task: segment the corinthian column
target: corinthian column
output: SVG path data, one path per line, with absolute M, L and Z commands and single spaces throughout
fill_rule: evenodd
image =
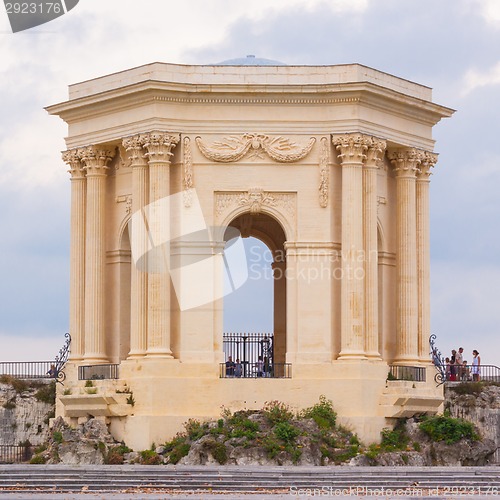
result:
M 99 149 L 93 146 L 89 146 L 78 151 L 86 171 L 87 183 L 86 249 L 85 284 L 85 345 L 84 360 L 88 363 L 106 362 L 104 321 L 105 317 L 105 236 L 105 198 L 107 166 L 113 155 L 111 151 Z
M 149 205 L 147 214 L 150 234 L 156 246 L 148 259 L 148 268 L 150 272 L 148 278 L 148 336 L 147 356 L 172 358 L 170 322 L 170 276 L 169 272 L 170 262 L 170 215 L 168 197 L 170 193 L 170 158 L 173 154 L 172 150 L 179 140 L 179 136 L 161 132 L 153 132 L 143 135 L 143 143 L 149 163 Z
M 148 291 L 147 284 L 148 280 L 147 269 L 147 258 L 146 254 L 148 243 L 148 235 L 143 226 L 132 224 L 130 228 L 130 238 L 134 240 L 135 245 L 133 247 L 141 249 L 141 255 L 134 256 L 137 260 L 136 264 L 131 266 L 131 300 L 130 309 L 131 321 L 129 358 L 137 358 L 145 355 L 147 348 L 147 318 L 148 314 L 147 305 Z M 147 205 L 149 196 L 148 175 L 148 163 L 142 146 L 143 136 L 137 135 L 123 140 L 123 145 L 127 152 L 131 163 L 132 173 L 132 214 L 140 214 L 142 220 L 144 209 Z
M 431 334 L 430 327 L 430 232 L 429 199 L 430 169 L 434 166 L 437 161 L 437 155 L 429 152 L 425 152 L 422 158 L 419 171 L 416 182 L 417 251 L 418 295 L 418 349 L 420 361 L 429 362 L 429 338 Z
M 396 354 L 395 361 L 401 363 L 418 362 L 418 296 L 416 223 L 416 175 L 421 159 L 421 152 L 415 149 L 405 149 L 391 152 L 390 157 L 396 173 L 397 221 L 397 270 L 398 302 L 398 314 L 396 346 Z
M 373 138 L 367 152 L 367 157 L 363 175 L 364 192 L 363 209 L 365 261 L 365 348 L 367 357 L 380 358 L 379 348 L 378 315 L 378 246 L 377 223 L 377 172 L 379 164 L 384 155 L 387 142 Z
M 83 359 L 85 344 L 84 330 L 85 320 L 85 240 L 86 184 L 85 172 L 82 166 L 77 150 L 70 150 L 63 153 L 63 161 L 70 166 L 71 182 L 71 228 L 70 261 L 70 306 L 69 329 L 72 341 L 69 360 L 76 361 Z
M 356 358 L 365 357 L 364 334 L 364 274 L 363 225 L 362 221 L 363 213 L 363 164 L 370 141 L 369 137 L 358 134 L 349 134 L 333 138 L 333 142 L 337 149 L 342 165 L 342 270 L 341 297 L 341 347 L 340 358 Z

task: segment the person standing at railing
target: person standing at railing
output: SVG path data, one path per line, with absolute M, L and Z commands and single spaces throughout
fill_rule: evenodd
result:
M 480 378 L 480 358 L 479 353 L 476 349 L 472 351 L 474 358 L 473 356 L 472 367 L 472 373 L 473 381 L 479 382 Z
M 457 375 L 456 356 L 456 350 L 452 350 L 452 355 L 449 362 L 450 366 L 450 375 L 449 380 L 451 381 L 455 381 L 457 380 L 456 375 Z
M 54 364 L 52 364 L 51 363 L 50 368 L 47 372 L 47 376 L 48 374 L 50 378 L 57 378 L 57 370 Z
M 235 373 L 235 366 L 236 366 L 233 360 L 232 361 L 232 356 L 229 356 L 228 359 L 225 364 L 226 368 L 226 377 L 234 377 Z
M 240 358 L 237 358 L 235 364 L 234 373 L 235 377 L 240 378 L 242 375 L 242 365 L 239 359 Z
M 457 380 L 462 380 L 463 376 L 463 347 L 460 347 L 457 352 L 456 355 L 457 376 Z

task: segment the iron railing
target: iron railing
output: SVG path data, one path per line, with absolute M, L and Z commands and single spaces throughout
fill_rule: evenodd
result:
M 292 378 L 292 365 L 289 363 L 278 363 L 265 365 L 258 362 L 250 364 L 249 363 L 241 364 L 241 369 L 225 363 L 220 363 L 220 378 Z
M 500 383 L 500 367 L 493 365 L 480 365 L 479 367 L 469 364 L 465 365 L 456 365 L 452 367 L 447 365 L 445 368 L 445 382 L 472 382 L 476 381 L 489 382 L 495 382 Z
M 27 462 L 31 459 L 33 455 L 33 451 L 31 446 L 27 445 L 0 445 L 0 463 L 7 464 Z
M 424 367 L 413 366 L 397 365 L 389 365 L 389 371 L 388 380 L 398 380 L 420 382 L 426 382 L 426 368 Z
M 78 367 L 78 380 L 91 380 L 114 379 L 119 379 L 119 364 L 99 364 L 97 365 L 87 365 Z
M 272 365 L 274 360 L 274 337 L 272 333 L 223 333 L 223 349 L 226 361 L 231 357 L 233 362 L 239 360 L 242 366 L 243 376 L 247 376 L 251 377 L 251 369 L 260 359 L 263 363 Z
M 19 379 L 33 379 L 54 378 L 54 375 L 50 373 L 51 367 L 54 365 L 54 361 L 32 361 L 28 362 L 0 362 L 0 375 L 4 375 Z

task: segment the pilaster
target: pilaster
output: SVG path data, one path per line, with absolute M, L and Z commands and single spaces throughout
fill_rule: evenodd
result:
M 84 170 L 77 150 L 73 149 L 62 153 L 63 161 L 69 165 L 71 177 L 71 213 L 70 278 L 70 309 L 69 326 L 72 342 L 69 359 L 76 362 L 82 360 L 85 350 L 85 256 L 86 192 L 86 179 Z
M 105 197 L 107 165 L 114 155 L 111 151 L 92 146 L 77 150 L 86 172 L 87 182 L 87 201 L 85 271 L 85 345 L 84 360 L 88 363 L 108 362 L 105 350 L 105 333 L 104 329 L 105 311 L 105 228 Z

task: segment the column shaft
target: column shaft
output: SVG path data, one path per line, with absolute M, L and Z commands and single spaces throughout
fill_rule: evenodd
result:
M 106 174 L 107 164 L 111 158 L 111 152 L 98 150 L 92 146 L 81 150 L 81 158 L 85 165 L 87 177 L 87 207 L 86 230 L 85 301 L 85 349 L 84 358 L 87 363 L 107 362 L 104 325 L 105 315 L 105 207 Z
M 364 172 L 364 198 L 363 202 L 364 208 L 363 218 L 364 226 L 365 270 L 365 349 L 368 357 L 380 359 L 379 346 L 378 289 L 378 247 L 377 212 L 377 173 L 378 165 L 385 152 L 386 142 L 374 139 L 368 150 L 368 155 Z
M 85 335 L 84 331 L 85 319 L 85 256 L 86 186 L 86 178 L 76 149 L 63 153 L 63 160 L 70 165 L 71 181 L 71 210 L 70 265 L 70 306 L 69 329 L 72 341 L 69 360 L 78 361 L 82 359 L 85 351 Z
M 130 238 L 134 240 L 133 249 L 139 249 L 140 255 L 134 256 L 137 261 L 132 260 L 131 269 L 131 291 L 130 316 L 131 320 L 130 331 L 130 347 L 129 358 L 137 358 L 145 355 L 147 348 L 147 319 L 148 315 L 147 304 L 148 292 L 147 255 L 148 233 L 142 225 L 132 223 L 129 228 Z M 137 214 L 143 222 L 144 210 L 148 202 L 149 193 L 148 178 L 148 166 L 142 145 L 142 136 L 138 135 L 133 137 L 124 139 L 123 144 L 131 160 L 132 176 L 132 214 Z
M 397 214 L 397 266 L 398 288 L 398 322 L 396 344 L 396 362 L 405 363 L 418 361 L 418 315 L 417 311 L 418 299 L 416 220 L 416 173 L 420 160 L 420 152 L 413 150 L 398 151 L 392 160 L 396 168 Z
M 420 166 L 420 171 L 417 177 L 416 184 L 416 206 L 417 228 L 417 261 L 418 283 L 418 345 L 419 357 L 421 361 L 425 362 L 430 360 L 429 353 L 429 338 L 431 334 L 430 325 L 430 230 L 429 199 L 430 169 L 437 162 L 437 155 L 430 153 L 425 153 Z
M 148 316 L 147 320 L 148 336 L 147 356 L 172 358 L 170 314 L 171 306 L 169 269 L 170 265 L 170 215 L 168 198 L 170 194 L 170 162 L 171 150 L 180 138 L 165 133 L 153 132 L 144 136 L 144 145 L 149 162 L 149 195 L 148 220 L 150 233 L 154 241 L 161 242 L 154 250 L 148 262 L 150 273 L 148 277 Z
M 364 281 L 363 202 L 363 163 L 365 159 L 369 138 L 358 134 L 351 134 L 333 139 L 342 162 L 342 273 L 341 296 L 341 347 L 340 358 L 365 358 L 364 333 Z

